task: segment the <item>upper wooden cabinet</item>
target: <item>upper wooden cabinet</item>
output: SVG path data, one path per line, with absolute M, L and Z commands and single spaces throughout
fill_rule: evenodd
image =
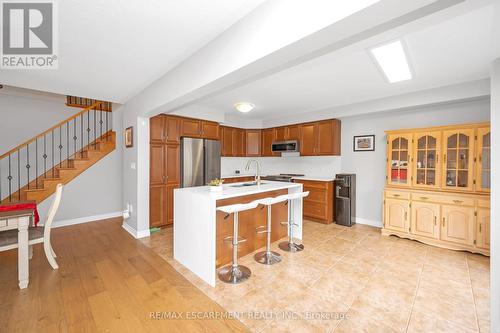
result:
M 275 129 L 273 128 L 269 128 L 271 129 L 266 129 L 262 130 L 261 141 L 261 156 L 278 156 L 272 153 L 272 144 L 275 140 Z
M 234 156 L 234 142 L 233 144 L 234 135 L 233 133 L 235 129 L 231 127 L 226 127 L 224 126 L 220 128 L 222 133 L 221 136 L 222 145 L 221 143 L 221 155 L 223 156 L 230 157 Z
M 489 192 L 490 184 L 490 124 L 482 123 L 418 129 L 387 131 L 387 185 L 402 186 L 433 190 L 445 190 L 459 192 Z
M 261 130 L 255 130 L 251 129 L 249 130 L 245 130 L 245 140 L 246 152 L 246 156 L 261 156 Z
M 286 137 L 287 127 L 277 127 L 279 128 L 275 128 L 275 141 L 282 141 L 286 140 Z
M 300 125 L 290 125 L 285 127 L 285 140 L 300 140 Z
M 181 128 L 181 120 L 179 117 L 167 116 L 165 118 L 165 122 L 164 126 L 166 134 L 165 136 L 166 138 L 166 142 L 169 143 L 179 143 L 181 134 L 180 132 Z
M 393 135 L 388 135 L 387 142 L 388 147 L 387 168 L 387 180 L 388 184 L 400 185 L 401 186 L 407 186 L 411 185 L 411 165 L 410 161 L 411 157 L 412 138 L 411 135 L 399 134 L 395 134 Z
M 439 188 L 440 184 L 441 164 L 439 158 L 441 155 L 441 132 L 437 131 L 432 132 L 419 132 L 414 134 L 413 145 L 414 143 L 414 152 L 413 163 L 408 165 L 413 165 L 413 185 L 418 187 Z
M 473 190 L 474 172 L 473 173 L 474 157 L 474 129 L 456 129 L 443 132 L 444 150 L 444 154 L 443 183 L 443 187 L 448 189 L 469 191 Z
M 219 140 L 219 126 L 217 123 L 213 122 L 206 121 L 202 121 L 201 124 L 202 129 L 201 133 L 201 137 L 206 139 Z
M 164 115 L 160 115 L 150 118 L 150 142 L 153 143 L 161 143 L 165 142 L 165 119 Z
M 489 127 L 482 127 L 477 129 L 477 155 L 476 162 L 477 160 L 476 179 L 476 190 L 484 192 L 490 192 L 491 186 L 491 132 Z
M 340 121 L 335 119 L 312 123 L 302 124 L 300 127 L 300 147 L 301 155 L 307 156 L 320 155 L 340 155 L 341 149 L 341 130 Z
M 244 129 L 234 129 L 233 132 L 233 155 L 237 157 L 242 157 L 246 156 L 246 133 Z
M 196 138 L 201 137 L 202 133 L 202 121 L 200 120 L 187 118 L 183 118 L 181 127 L 182 129 L 181 134 L 182 132 L 182 136 Z

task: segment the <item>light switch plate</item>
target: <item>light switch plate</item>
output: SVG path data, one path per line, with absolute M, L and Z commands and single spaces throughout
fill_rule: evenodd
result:
M 135 162 L 131 162 L 130 166 L 131 168 L 131 169 L 135 170 L 136 168 L 136 163 Z

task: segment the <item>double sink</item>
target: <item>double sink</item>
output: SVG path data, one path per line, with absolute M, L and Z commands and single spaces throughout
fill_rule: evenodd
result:
M 253 182 L 249 182 L 241 183 L 233 185 L 230 185 L 230 187 L 234 187 L 238 188 L 243 187 L 256 186 L 259 184 L 255 181 Z M 268 184 L 267 183 L 267 182 L 261 182 L 260 185 Z

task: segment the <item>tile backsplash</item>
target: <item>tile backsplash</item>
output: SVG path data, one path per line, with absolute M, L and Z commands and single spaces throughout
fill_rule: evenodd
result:
M 308 176 L 317 176 L 326 177 L 333 176 L 341 171 L 341 157 L 337 156 L 309 156 L 305 157 L 259 157 L 255 158 L 247 157 L 222 157 L 221 164 L 221 176 L 233 175 L 237 169 L 242 174 L 255 173 L 255 167 L 253 164 L 250 171 L 245 171 L 245 167 L 247 162 L 252 159 L 258 160 L 262 167 L 262 175 L 285 173 L 304 174 Z

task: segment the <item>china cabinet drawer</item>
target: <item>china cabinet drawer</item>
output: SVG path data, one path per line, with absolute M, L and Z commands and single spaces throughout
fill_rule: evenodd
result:
M 410 198 L 410 192 L 400 191 L 386 190 L 385 192 L 385 196 L 386 198 L 401 199 L 409 200 Z

